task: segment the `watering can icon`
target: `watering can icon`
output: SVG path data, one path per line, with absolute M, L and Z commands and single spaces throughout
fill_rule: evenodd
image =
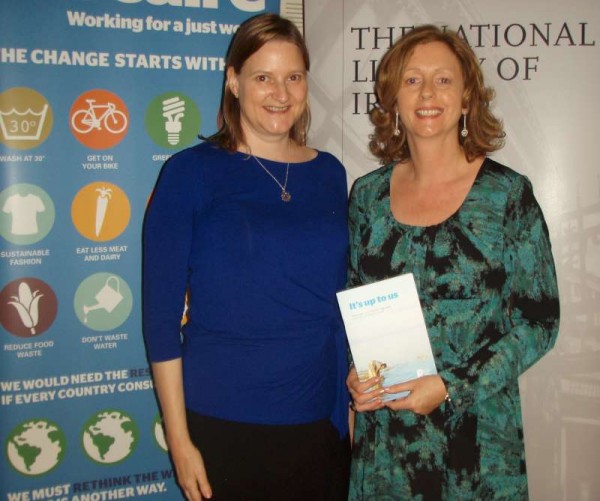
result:
M 89 306 L 83 305 L 84 323 L 87 323 L 87 317 L 89 312 L 94 310 L 103 309 L 110 314 L 123 300 L 123 296 L 120 291 L 120 282 L 118 277 L 114 276 L 109 276 L 100 290 L 96 293 L 95 297 L 96 303 Z

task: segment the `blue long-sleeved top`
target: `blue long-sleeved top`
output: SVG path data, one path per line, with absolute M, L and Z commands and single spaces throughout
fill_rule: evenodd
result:
M 238 152 L 231 153 L 207 142 L 175 154 L 163 167 L 148 208 L 144 225 L 143 308 L 144 333 L 149 360 L 153 362 L 182 358 L 186 407 L 198 413 L 232 421 L 271 424 L 297 424 L 330 417 L 342 435 L 347 429 L 347 397 L 344 386 L 346 345 L 343 327 L 334 293 L 344 287 L 346 278 L 347 226 L 347 191 L 344 167 L 331 155 L 320 151 L 314 160 L 289 165 L 288 190 L 292 196 L 291 202 L 282 202 L 279 188 L 254 158 Z M 261 163 L 283 184 L 287 164 L 260 159 Z M 180 325 L 186 290 L 189 296 L 188 321 L 181 330 Z

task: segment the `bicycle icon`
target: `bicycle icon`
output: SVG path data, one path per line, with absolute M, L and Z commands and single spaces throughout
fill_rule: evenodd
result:
M 96 99 L 85 99 L 88 104 L 88 109 L 80 109 L 72 115 L 71 122 L 73 129 L 81 134 L 86 134 L 95 129 L 100 130 L 104 129 L 113 134 L 118 134 L 124 131 L 127 126 L 127 118 L 125 114 L 118 109 L 114 103 L 107 101 L 106 104 L 96 104 Z M 97 111 L 102 113 L 98 116 Z

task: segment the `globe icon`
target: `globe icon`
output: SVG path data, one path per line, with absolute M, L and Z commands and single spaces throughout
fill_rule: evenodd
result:
M 35 476 L 44 474 L 56 467 L 63 459 L 66 447 L 66 440 L 64 434 L 56 424 L 44 419 L 27 420 L 15 427 L 8 437 L 6 445 L 6 453 L 10 463 L 17 471 L 25 475 Z
M 91 459 L 101 464 L 112 464 L 125 460 L 134 450 L 138 441 L 138 429 L 131 417 L 119 410 L 103 410 L 94 415 L 85 423 L 82 435 L 82 442 L 84 450 Z
M 153 423 L 153 427 L 154 437 L 158 445 L 163 451 L 168 452 L 168 446 L 166 442 L 166 439 L 163 425 L 162 418 L 159 413 L 155 418 Z

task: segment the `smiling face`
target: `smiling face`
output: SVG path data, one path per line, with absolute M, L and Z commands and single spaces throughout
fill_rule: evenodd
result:
M 241 125 L 247 143 L 250 147 L 255 140 L 270 142 L 288 138 L 290 130 L 305 110 L 307 102 L 307 91 L 306 70 L 300 49 L 290 42 L 274 40 L 266 43 L 261 48 L 245 61 L 239 74 L 231 66 L 227 71 L 227 82 L 233 94 L 238 97 L 241 111 Z
M 445 43 L 439 42 L 431 42 L 416 46 L 403 71 L 399 90 L 396 97 L 397 109 L 406 131 L 409 142 L 427 138 L 441 138 L 458 142 L 457 125 L 463 112 L 467 111 L 463 106 L 464 82 L 461 67 L 458 59 Z

